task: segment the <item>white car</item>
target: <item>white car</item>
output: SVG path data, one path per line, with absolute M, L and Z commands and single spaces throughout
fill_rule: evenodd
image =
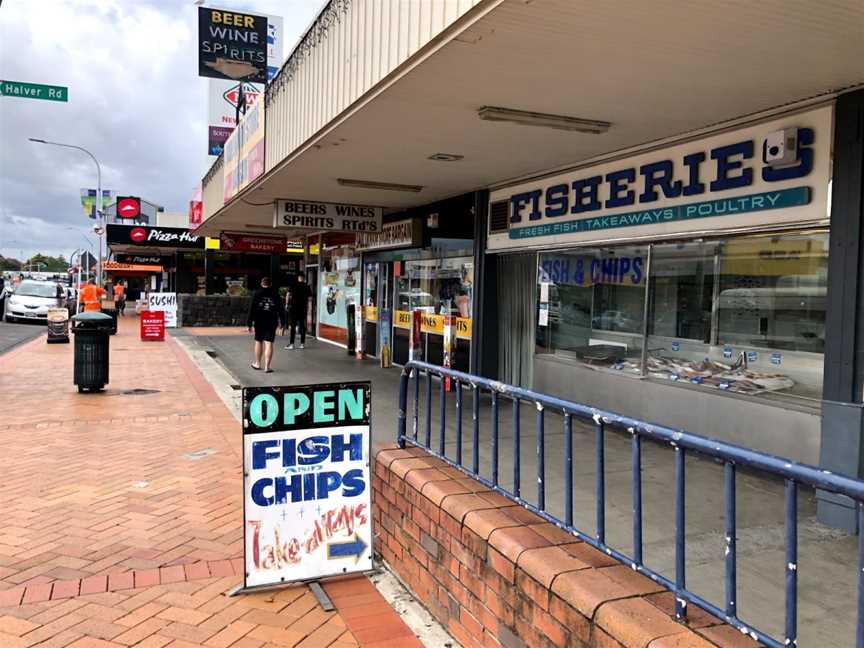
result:
M 7 322 L 20 321 L 36 321 L 47 322 L 48 308 L 62 307 L 65 303 L 65 292 L 60 285 L 54 282 L 46 282 L 30 280 L 23 280 L 15 289 L 13 293 L 6 297 L 5 318 Z

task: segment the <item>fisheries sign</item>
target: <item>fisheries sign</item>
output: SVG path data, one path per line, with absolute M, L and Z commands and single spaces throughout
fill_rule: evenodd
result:
M 372 569 L 372 550 L 370 460 L 371 382 L 281 387 L 252 387 L 243 389 L 244 543 L 245 576 L 244 587 L 260 587 Z

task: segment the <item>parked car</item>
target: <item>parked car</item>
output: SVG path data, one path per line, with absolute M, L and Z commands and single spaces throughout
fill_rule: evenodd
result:
M 29 280 L 23 280 L 6 299 L 5 318 L 7 322 L 11 322 L 20 320 L 27 321 L 38 321 L 47 322 L 47 313 L 49 308 L 64 307 L 66 302 L 65 292 L 61 286 L 55 282 L 48 282 Z

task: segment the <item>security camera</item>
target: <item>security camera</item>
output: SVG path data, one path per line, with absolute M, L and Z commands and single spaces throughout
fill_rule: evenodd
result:
M 763 162 L 768 166 L 775 168 L 780 168 L 793 165 L 798 162 L 798 128 L 789 128 L 773 132 L 767 135 L 763 144 Z

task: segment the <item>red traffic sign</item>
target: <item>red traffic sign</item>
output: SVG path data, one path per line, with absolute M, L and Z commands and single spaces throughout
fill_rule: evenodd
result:
M 117 201 L 116 212 L 118 218 L 125 219 L 132 219 L 138 217 L 141 212 L 140 198 L 129 196 L 124 197 L 118 197 Z

